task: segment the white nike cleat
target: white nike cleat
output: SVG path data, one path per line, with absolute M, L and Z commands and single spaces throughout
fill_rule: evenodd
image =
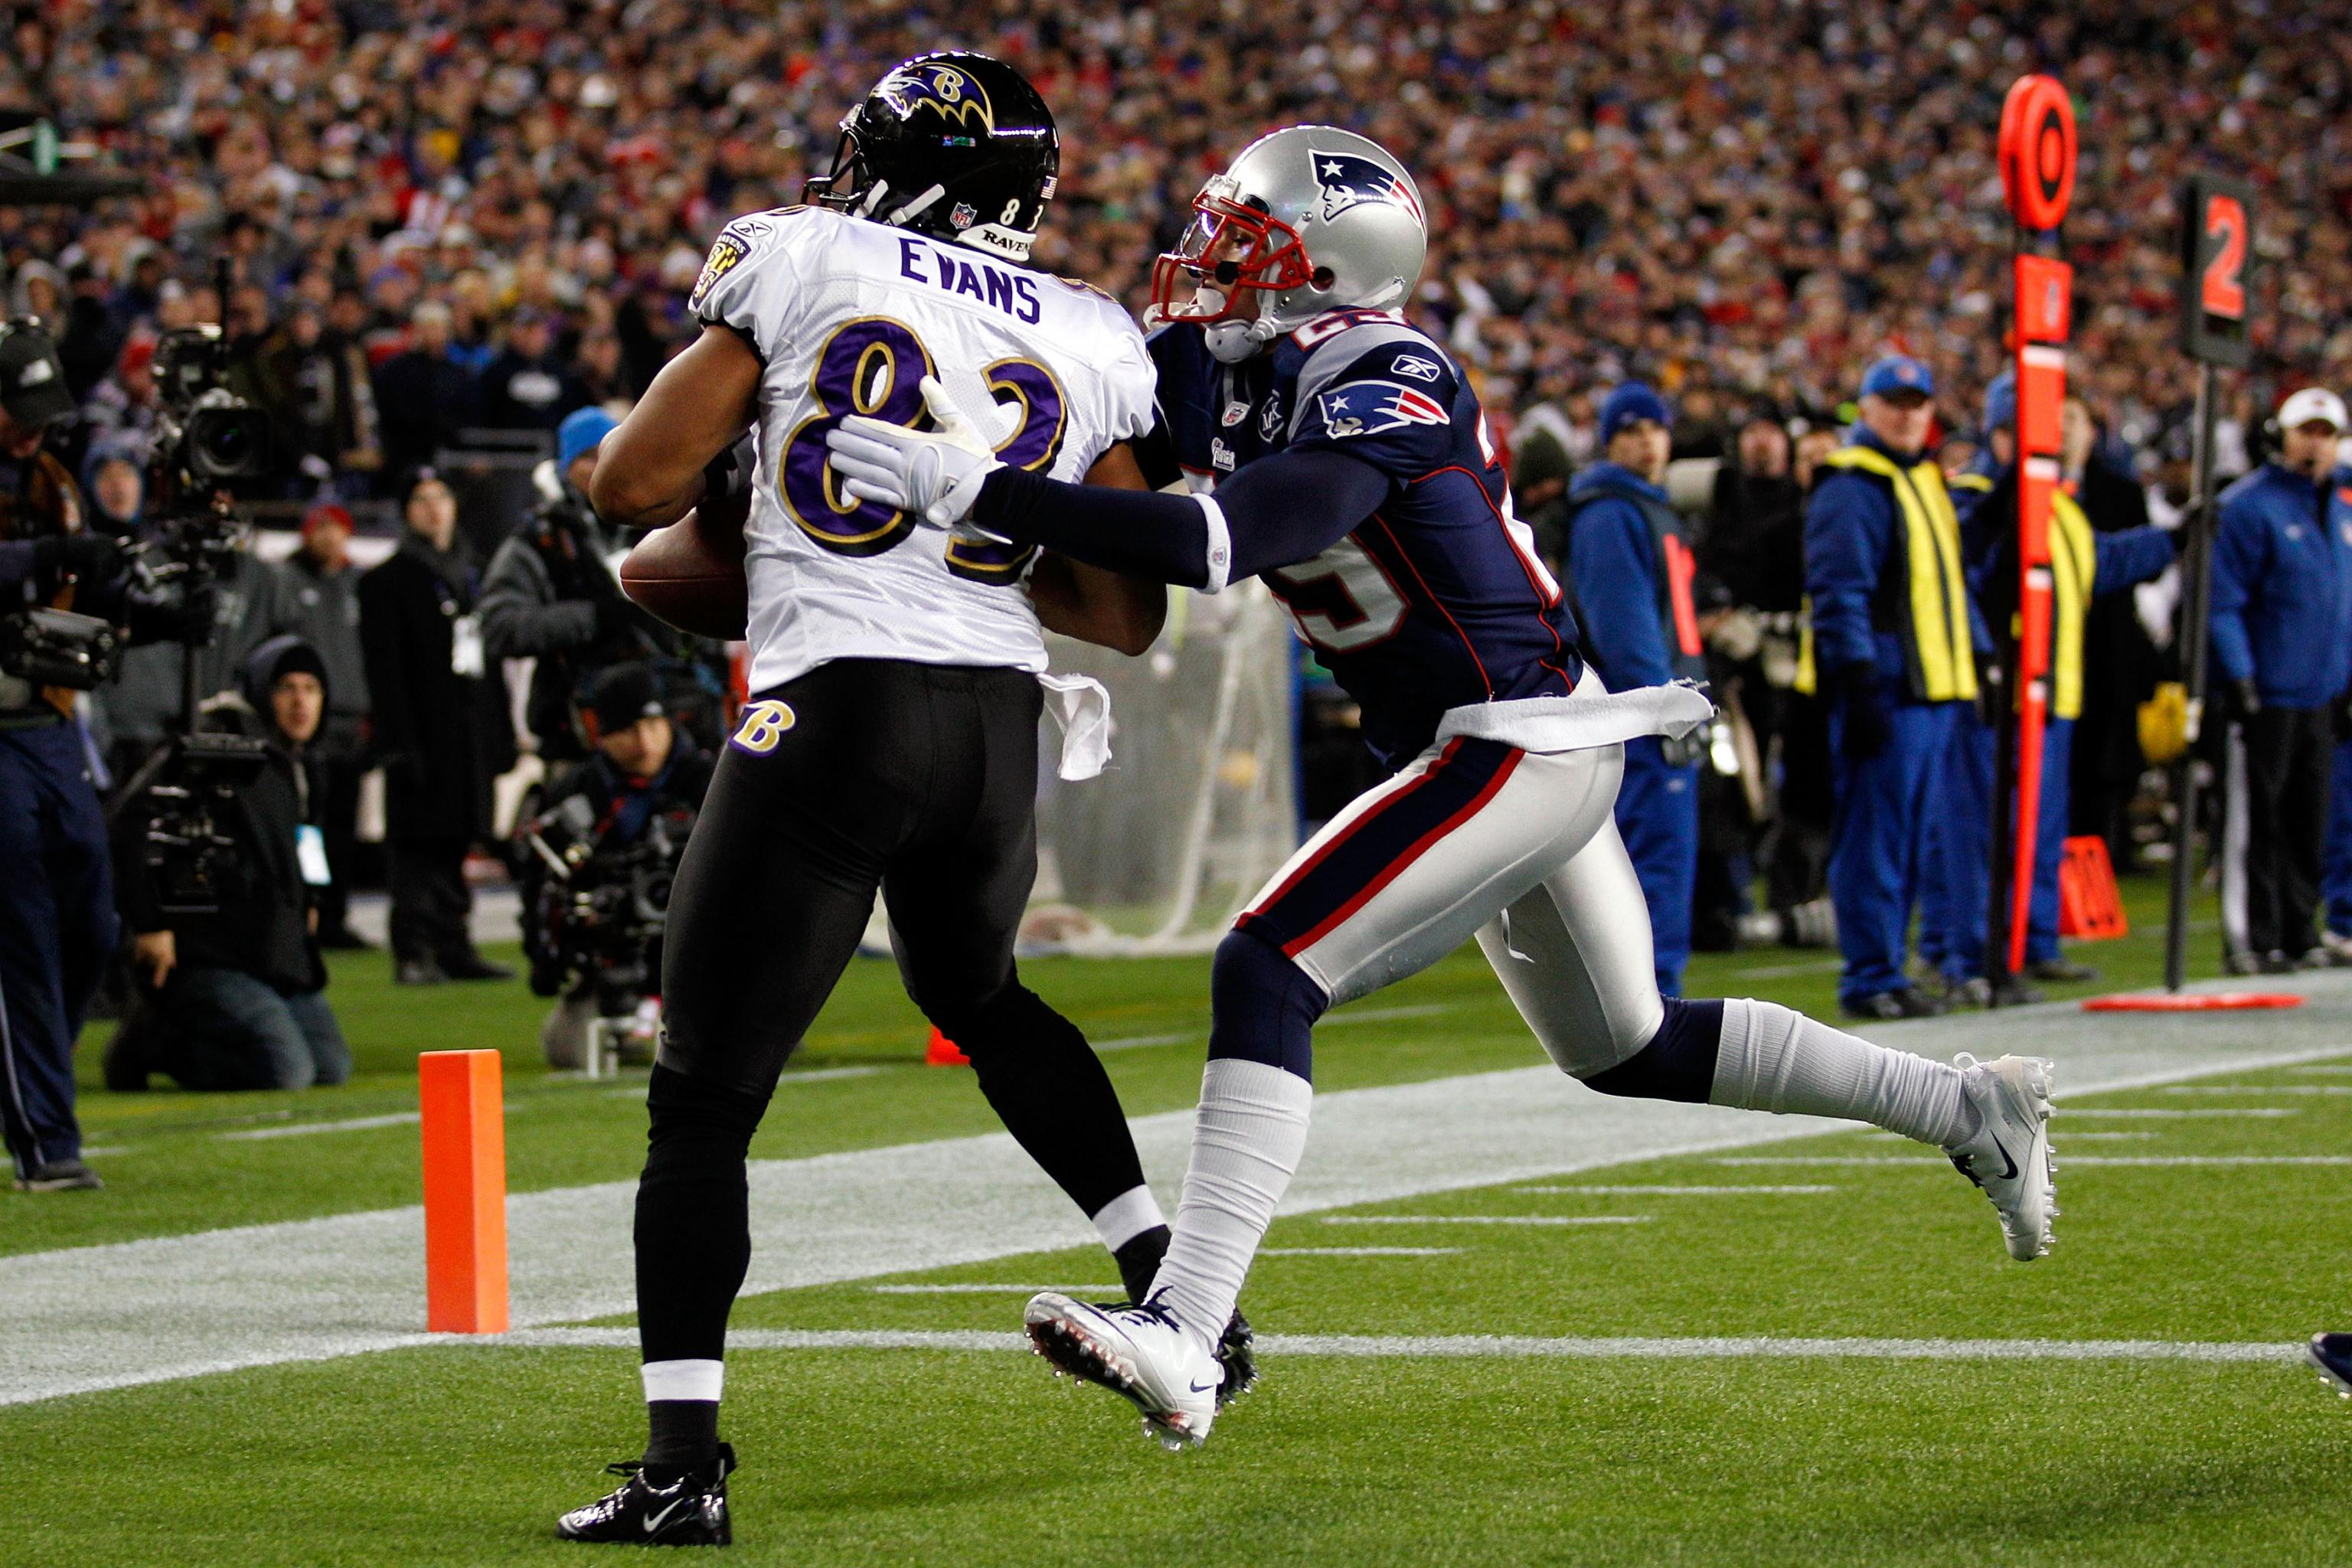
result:
M 2054 1205 L 2054 1164 L 2048 1135 L 2053 1064 L 2046 1058 L 2008 1056 L 1983 1064 L 1963 1051 L 1953 1063 L 1963 1073 L 1963 1093 L 1979 1112 L 1979 1127 L 1970 1138 L 1945 1151 L 1956 1167 L 1986 1193 L 1999 1215 L 2011 1257 L 2028 1262 L 2048 1252 L 2054 1240 L 2051 1223 L 2060 1213 Z
M 1216 1396 L 1224 1373 L 1213 1353 L 1180 1325 L 1171 1311 L 1160 1304 L 1091 1306 L 1054 1291 L 1034 1296 L 1024 1314 L 1033 1347 L 1060 1372 L 1104 1386 L 1131 1401 L 1142 1414 L 1145 1430 L 1171 1449 L 1205 1441 L 1216 1413 Z

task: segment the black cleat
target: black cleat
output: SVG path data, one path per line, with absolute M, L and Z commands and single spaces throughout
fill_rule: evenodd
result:
M 1229 1321 L 1213 1355 L 1223 1371 L 1223 1380 L 1215 1399 L 1220 1411 L 1239 1396 L 1251 1391 L 1259 1378 L 1252 1328 L 1237 1310 Z
M 75 1190 L 94 1190 L 102 1188 L 104 1184 L 98 1175 L 79 1159 L 48 1162 L 31 1167 L 27 1173 L 17 1176 L 14 1184 L 19 1191 L 39 1193 Z
M 2325 1332 L 2314 1336 L 2306 1350 L 2306 1359 L 2320 1373 L 2323 1379 L 2343 1397 L 2352 1400 L 2352 1332 Z
M 1846 1016 L 1867 1021 L 1886 1021 L 1941 1016 L 1946 1010 L 1943 1003 L 1916 988 L 1906 986 L 1899 989 L 1870 994 L 1842 1005 Z
M 512 980 L 516 972 L 512 967 L 486 960 L 477 952 L 466 951 L 443 954 L 439 961 L 439 969 L 448 980 L 460 982 Z
M 720 1443 L 714 1472 L 689 1472 L 665 1488 L 647 1482 L 640 1460 L 608 1465 L 607 1472 L 627 1478 L 623 1486 L 596 1501 L 561 1516 L 556 1530 L 560 1539 L 583 1542 L 674 1546 L 731 1544 L 731 1527 L 727 1497 L 727 1479 L 738 1468 L 731 1446 Z

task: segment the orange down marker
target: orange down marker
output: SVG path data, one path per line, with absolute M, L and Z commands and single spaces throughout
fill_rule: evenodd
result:
M 419 1059 L 428 1331 L 464 1333 L 503 1333 L 509 1327 L 505 1161 L 500 1055 L 492 1049 L 421 1053 Z

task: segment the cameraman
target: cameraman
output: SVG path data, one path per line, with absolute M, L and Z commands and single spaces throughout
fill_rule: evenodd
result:
M 551 763 L 581 759 L 589 753 L 571 723 L 578 688 L 598 669 L 646 655 L 646 619 L 622 595 L 603 556 L 615 545 L 586 501 L 586 480 L 593 472 L 597 447 L 616 422 L 601 408 L 585 407 L 566 416 L 558 431 L 558 450 L 551 470 L 543 465 L 538 475 L 543 499 L 531 520 L 498 547 L 484 579 L 480 610 L 487 650 L 492 659 L 535 658 L 523 719 L 539 742 L 540 755 Z
M 522 902 L 532 991 L 540 995 L 563 995 L 542 1028 L 542 1044 L 551 1068 L 575 1069 L 587 1065 L 590 1030 L 595 1019 L 634 1005 L 614 992 L 657 984 L 661 968 L 660 936 L 602 944 L 575 918 L 579 897 L 606 883 L 624 892 L 647 874 L 666 889 L 710 779 L 713 759 L 671 721 L 652 672 L 642 664 L 624 664 L 606 670 L 596 681 L 583 716 L 594 741 L 594 754 L 554 780 L 530 833 L 562 815 L 568 802 L 580 801 L 592 812 L 588 854 L 559 882 L 537 851 L 523 856 Z M 637 851 L 656 832 L 667 846 L 667 864 L 646 866 Z
M 110 1089 L 144 1089 L 149 1071 L 162 1069 L 188 1089 L 287 1089 L 342 1083 L 351 1074 L 351 1056 L 323 993 L 327 976 L 313 932 L 316 898 L 328 878 L 308 747 L 320 731 L 327 702 L 326 666 L 317 650 L 297 637 L 280 636 L 254 649 L 240 673 L 240 688 L 205 705 L 205 727 L 260 737 L 270 743 L 259 775 L 236 789 L 235 805 L 218 820 L 232 846 L 223 858 L 214 913 L 167 916 L 138 837 L 120 844 L 121 904 L 133 935 L 133 968 L 151 989 L 145 1015 L 126 1022 L 107 1051 L 106 1076 Z M 124 819 L 129 834 L 142 834 L 144 821 L 132 813 Z
M 18 1189 L 36 1192 L 94 1188 L 103 1184 L 81 1160 L 71 1054 L 89 1003 L 117 938 L 107 846 L 89 737 L 73 715 L 73 690 L 35 684 L 0 667 L 0 1122 Z M 84 505 L 68 469 L 44 446 L 76 409 L 54 342 L 37 321 L 0 321 L 0 622 L 22 626 L 36 606 L 106 614 L 122 599 L 122 556 L 115 540 L 84 530 Z

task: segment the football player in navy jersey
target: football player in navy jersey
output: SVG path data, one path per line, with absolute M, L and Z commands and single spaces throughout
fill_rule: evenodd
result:
M 929 429 L 852 416 L 827 438 L 846 491 L 955 527 L 1213 594 L 1242 576 L 1261 576 L 1362 711 L 1365 737 L 1391 773 L 1305 845 L 1246 908 L 1213 960 L 1212 1039 L 1190 1169 L 1170 1249 L 1144 1304 L 1101 1309 L 1048 1292 L 1029 1303 L 1031 1337 L 1058 1366 L 1125 1394 L 1164 1442 L 1200 1441 L 1214 1416 L 1214 1339 L 1306 1144 L 1311 1026 L 1324 1012 L 1428 966 L 1474 935 L 1547 1051 L 1560 1068 L 1602 1092 L 1864 1120 L 1943 1148 L 1995 1204 L 2011 1257 L 2034 1258 L 2050 1245 L 2049 1063 L 2032 1058 L 1944 1065 L 1875 1046 L 1768 1002 L 1662 999 L 1643 895 L 1611 816 L 1628 739 L 1688 733 L 1712 712 L 1697 689 L 1680 683 L 1609 693 L 1579 656 L 1574 624 L 1514 511 L 1476 396 L 1442 348 L 1402 318 L 1425 255 L 1423 211 L 1411 176 L 1376 142 L 1335 128 L 1299 125 L 1260 139 L 1200 194 L 1194 225 L 1154 272 L 1159 425 L 1137 444 L 1150 481 L 1191 480 L 1181 494 L 1061 483 L 999 463 L 945 388 L 926 382 Z M 1589 614 L 1654 614 L 1653 605 L 1586 603 Z

